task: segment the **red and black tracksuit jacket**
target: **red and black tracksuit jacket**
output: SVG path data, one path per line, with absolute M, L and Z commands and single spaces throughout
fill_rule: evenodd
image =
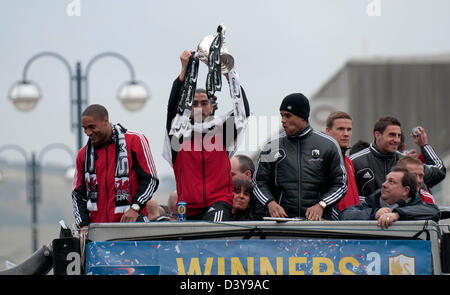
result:
M 73 210 L 75 221 L 78 226 L 86 226 L 91 223 L 119 222 L 123 214 L 115 214 L 115 182 L 116 154 L 115 143 L 112 139 L 110 142 L 102 146 L 94 147 L 95 157 L 95 167 L 98 186 L 97 211 L 88 211 L 87 206 L 88 197 L 84 177 L 85 172 L 84 165 L 86 145 L 78 153 L 76 161 L 76 169 L 73 182 L 72 191 Z M 149 144 L 145 136 L 139 133 L 127 131 L 125 137 L 128 152 L 130 193 L 131 198 L 130 204 L 138 204 L 141 209 L 140 213 L 147 216 L 146 204 L 158 187 L 159 183 Z
M 344 196 L 337 204 L 338 210 L 342 211 L 349 207 L 353 206 L 358 205 L 360 201 L 354 174 L 354 168 L 352 163 L 348 156 L 344 154 L 343 154 L 345 165 L 347 176 L 347 192 Z
M 179 141 L 180 147 L 179 151 L 171 150 L 171 158 L 175 176 L 178 196 L 178 201 L 185 201 L 187 204 L 187 215 L 190 216 L 199 214 L 214 203 L 222 200 L 232 206 L 232 202 L 234 195 L 234 190 L 231 173 L 231 167 L 228 153 L 226 147 L 233 143 L 238 133 L 234 130 L 234 138 L 226 138 L 225 124 L 233 124 L 234 129 L 234 117 L 230 116 L 231 120 L 227 120 L 221 128 L 215 128 L 213 134 L 208 133 L 197 137 L 192 135 L 188 140 L 183 138 Z M 166 124 L 167 135 L 169 133 L 173 118 L 176 116 L 182 82 L 177 78 L 173 84 L 168 104 L 168 110 Z M 217 132 L 221 133 L 223 149 L 209 149 L 206 145 L 210 144 L 214 145 L 217 137 Z M 245 93 L 241 87 L 244 103 L 247 118 L 249 114 L 249 108 Z M 171 135 L 168 140 L 172 140 Z M 198 139 L 197 143 L 193 142 Z M 197 148 L 193 148 L 195 144 Z

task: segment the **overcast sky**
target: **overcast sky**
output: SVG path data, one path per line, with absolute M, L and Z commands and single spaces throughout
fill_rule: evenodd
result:
M 144 81 L 151 90 L 152 96 L 143 109 L 133 113 L 124 109 L 116 97 L 118 87 L 129 78 L 129 72 L 121 61 L 111 58 L 98 60 L 91 69 L 89 76 L 90 103 L 99 103 L 108 107 L 111 122 L 118 122 L 130 129 L 142 132 L 148 137 L 159 175 L 172 173 L 170 166 L 162 157 L 166 108 L 171 85 L 180 70 L 179 56 L 184 49 L 194 50 L 204 36 L 214 33 L 221 22 L 226 26 L 226 42 L 236 61 L 236 68 L 249 99 L 252 113 L 258 116 L 277 116 L 279 105 L 283 97 L 292 92 L 301 92 L 309 97 L 350 58 L 357 57 L 442 54 L 450 52 L 450 1 L 385 0 L 243 1 L 210 1 L 80 0 L 2 0 L 0 7 L 0 145 L 12 143 L 22 146 L 25 150 L 38 152 L 52 142 L 64 143 L 75 150 L 77 137 L 70 129 L 69 75 L 63 64 L 54 58 L 42 58 L 33 63 L 28 72 L 28 77 L 39 84 L 44 96 L 34 110 L 27 113 L 18 112 L 6 96 L 12 84 L 21 78 L 24 65 L 29 58 L 42 51 L 57 52 L 66 58 L 75 71 L 75 62 L 80 61 L 83 68 L 96 55 L 106 51 L 114 51 L 127 57 L 133 65 L 138 80 Z M 45 155 L 44 162 L 70 163 L 70 157 L 61 151 L 56 150 Z M 219 95 L 219 115 L 230 110 L 228 87 L 224 87 Z M 79 4 L 80 16 L 67 15 L 67 6 Z M 14 152 L 3 152 L 0 157 L 19 158 Z M 200 78 L 205 75 L 206 65 L 200 64 Z M 367 6 L 372 3 L 373 11 L 368 16 Z M 199 79 L 198 86 L 204 86 L 204 79 Z

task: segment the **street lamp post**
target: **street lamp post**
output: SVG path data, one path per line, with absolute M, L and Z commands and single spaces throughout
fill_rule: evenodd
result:
M 40 195 L 38 194 L 40 185 L 40 178 L 38 178 L 38 170 L 35 152 L 32 152 L 30 161 L 28 165 L 29 177 L 28 185 L 29 195 L 29 200 L 31 203 L 31 215 L 32 221 L 31 219 L 32 235 L 32 246 L 33 254 L 37 250 L 38 238 L 38 227 L 37 229 L 38 220 L 37 205 L 40 200 Z
M 61 143 L 55 143 L 45 146 L 38 155 L 33 151 L 29 158 L 26 151 L 21 147 L 15 144 L 11 144 L 0 146 L 0 153 L 7 150 L 14 150 L 20 153 L 24 158 L 26 166 L 26 177 L 28 201 L 31 203 L 31 225 L 32 247 L 33 252 L 37 251 L 38 243 L 38 230 L 37 226 L 38 222 L 38 217 L 37 206 L 41 199 L 41 176 L 40 163 L 44 155 L 50 150 L 57 149 L 65 150 L 71 157 L 72 166 L 75 162 L 74 153 L 69 147 Z
M 135 80 L 135 72 L 130 62 L 123 56 L 114 52 L 106 52 L 96 55 L 88 63 L 84 75 L 82 71 L 81 63 L 77 61 L 74 73 L 69 63 L 64 57 L 57 53 L 53 52 L 42 52 L 35 55 L 28 60 L 24 67 L 21 80 L 15 83 L 10 89 L 8 95 L 15 107 L 21 111 L 31 111 L 35 107 L 42 96 L 42 92 L 37 84 L 27 78 L 27 73 L 30 66 L 37 59 L 43 57 L 51 57 L 55 58 L 63 63 L 68 71 L 69 75 L 69 90 L 71 122 L 71 130 L 76 129 L 77 143 L 77 150 L 81 149 L 82 145 L 82 136 L 81 115 L 83 107 L 88 104 L 89 97 L 88 92 L 88 78 L 91 67 L 98 59 L 106 57 L 113 57 L 122 61 L 128 68 L 130 72 L 130 80 L 121 85 L 118 94 L 118 98 L 124 107 L 131 111 L 136 111 L 142 108 L 150 97 L 150 92 L 147 86 L 143 82 Z

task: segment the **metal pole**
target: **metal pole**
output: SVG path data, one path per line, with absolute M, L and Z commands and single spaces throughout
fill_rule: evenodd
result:
M 37 224 L 38 220 L 37 213 L 37 203 L 38 199 L 37 192 L 38 188 L 37 187 L 38 183 L 37 178 L 37 168 L 36 157 L 35 152 L 31 152 L 31 160 L 30 164 L 31 172 L 31 208 L 32 208 L 31 212 L 32 222 L 31 226 L 32 230 L 32 249 L 33 253 L 37 250 L 38 238 L 38 233 Z
M 37 210 L 38 192 L 38 188 L 39 182 L 37 178 L 37 169 L 36 156 L 34 152 L 31 153 L 31 157 L 32 158 L 28 159 L 27 152 L 21 147 L 17 145 L 13 144 L 7 144 L 9 145 L 0 146 L 0 152 L 4 151 L 9 149 L 18 151 L 19 153 L 23 155 L 25 161 L 26 183 L 28 202 L 31 203 L 31 234 L 32 246 L 33 254 L 37 249 L 37 242 L 38 238 L 37 225 Z
M 124 56 L 120 54 L 113 52 L 103 52 L 93 57 L 87 64 L 85 68 L 85 77 L 86 81 L 85 86 L 86 91 L 85 92 L 85 100 L 86 104 L 88 103 L 89 99 L 89 82 L 88 84 L 90 70 L 93 64 L 97 61 L 102 58 L 108 57 L 112 57 L 116 58 L 120 60 L 126 65 L 129 70 L 130 74 L 130 81 L 135 82 L 136 80 L 135 75 L 135 71 L 130 61 Z
M 75 78 L 77 81 L 77 90 L 76 88 L 77 96 L 77 105 L 78 103 L 77 113 L 81 114 L 81 73 L 77 73 L 77 77 L 74 77 L 72 68 L 69 62 L 61 55 L 57 53 L 53 52 L 49 52 L 45 51 L 47 52 L 42 52 L 35 55 L 28 60 L 25 65 L 23 69 L 22 78 L 23 81 L 28 81 L 27 76 L 28 70 L 33 62 L 42 57 L 46 56 L 55 58 L 59 60 L 64 64 L 68 71 L 69 75 L 69 85 L 70 103 L 71 131 L 74 125 L 73 120 L 74 113 L 72 112 L 75 99 L 73 96 L 73 82 Z M 78 145 L 78 149 L 81 149 L 82 134 L 81 131 L 81 119 L 78 117 L 81 115 L 77 115 L 78 120 L 77 133 Z
M 76 77 L 77 107 L 77 130 L 78 148 L 79 151 L 82 147 L 82 127 L 81 123 L 82 103 L 82 82 L 81 67 L 81 63 L 77 61 L 76 66 Z

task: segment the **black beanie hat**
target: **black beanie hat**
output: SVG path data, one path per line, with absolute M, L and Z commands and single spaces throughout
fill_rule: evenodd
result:
M 288 111 L 301 118 L 308 122 L 310 110 L 310 107 L 308 99 L 302 94 L 300 93 L 292 93 L 284 98 L 282 102 L 280 107 L 280 111 Z

